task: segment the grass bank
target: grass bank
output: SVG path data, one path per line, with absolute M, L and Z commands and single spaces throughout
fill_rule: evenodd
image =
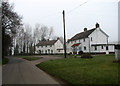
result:
M 74 58 L 70 58 L 62 59 L 52 60 L 44 62 L 41 63 L 37 65 L 37 66 L 50 74 L 63 80 L 71 84 L 77 86 L 78 84 L 78 86 L 82 84 L 118 84 L 118 65 L 120 64 L 116 63 L 113 63 L 113 61 L 115 58 L 115 56 L 113 55 L 98 55 L 100 56 L 95 56 L 91 59 Z

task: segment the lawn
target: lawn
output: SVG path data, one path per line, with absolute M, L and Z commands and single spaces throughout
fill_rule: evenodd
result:
M 27 60 L 30 61 L 41 59 L 42 57 L 30 56 L 14 56 L 17 57 L 22 58 Z
M 54 60 L 50 60 L 50 61 L 43 62 L 37 65 L 37 66 L 50 74 L 63 80 L 70 84 L 77 86 L 77 85 L 86 84 L 118 84 L 118 63 L 113 63 L 115 56 L 113 55 L 98 55 L 100 56 L 95 56 L 91 59 L 74 58 L 66 58 Z
M 8 58 L 2 58 L 2 65 L 9 63 L 8 62 Z

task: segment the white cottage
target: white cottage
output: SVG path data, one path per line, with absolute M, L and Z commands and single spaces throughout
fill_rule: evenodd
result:
M 78 52 L 83 51 L 85 53 L 107 53 L 105 54 L 113 53 L 114 51 L 114 44 L 108 44 L 108 38 L 109 36 L 100 28 L 98 23 L 96 23 L 95 28 L 88 30 L 86 29 L 88 28 L 84 28 L 84 32 L 79 33 L 74 36 L 70 39 L 68 39 L 67 46 L 67 53 L 78 54 Z
M 59 54 L 63 53 L 63 45 L 61 41 L 60 42 L 60 38 L 57 38 L 57 40 L 51 40 L 43 41 L 39 41 L 39 42 L 36 46 L 36 53 L 39 54 Z

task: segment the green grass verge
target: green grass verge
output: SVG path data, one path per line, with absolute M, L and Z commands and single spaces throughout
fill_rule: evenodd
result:
M 29 61 L 37 60 L 43 58 L 41 57 L 29 56 L 14 56 L 16 57 L 25 59 Z
M 95 56 L 91 59 L 74 58 L 71 58 L 52 60 L 44 62 L 41 63 L 37 65 L 40 68 L 44 70 L 50 74 L 56 77 L 60 78 L 69 83 L 76 86 L 76 85 L 87 84 L 118 84 L 118 63 L 113 63 L 113 61 L 115 58 L 115 56 L 113 55 L 98 55 L 100 56 Z
M 41 59 L 43 57 L 24 57 L 26 58 L 22 58 L 30 61 Z
M 9 63 L 8 62 L 8 58 L 2 58 L 2 65 Z

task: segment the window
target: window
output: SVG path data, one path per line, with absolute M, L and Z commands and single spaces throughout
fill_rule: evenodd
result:
M 47 45 L 46 46 L 47 48 Z
M 76 39 L 75 42 L 76 44 Z
M 95 50 L 97 50 L 97 46 L 95 46 Z
M 86 47 L 84 45 L 84 50 L 86 50 Z
M 43 46 L 40 47 L 43 48 Z
M 85 38 L 84 37 L 83 42 L 85 42 Z
M 72 40 L 71 43 L 72 45 Z
M 51 50 L 51 53 L 53 53 L 53 50 Z
M 93 41 L 92 37 L 91 36 L 91 41 Z
M 79 42 L 80 44 L 80 39 Z
M 47 53 L 47 50 L 45 50 L 45 53 Z
M 40 52 L 43 53 L 43 50 Z
M 103 46 L 101 46 L 101 49 L 103 49 Z
M 48 53 L 50 53 L 50 49 L 48 49 Z
M 52 47 L 52 45 L 49 46 Z
M 39 48 L 39 46 L 36 47 Z
M 106 46 L 106 50 L 108 50 L 108 46 Z
M 57 51 L 60 52 L 60 50 Z

